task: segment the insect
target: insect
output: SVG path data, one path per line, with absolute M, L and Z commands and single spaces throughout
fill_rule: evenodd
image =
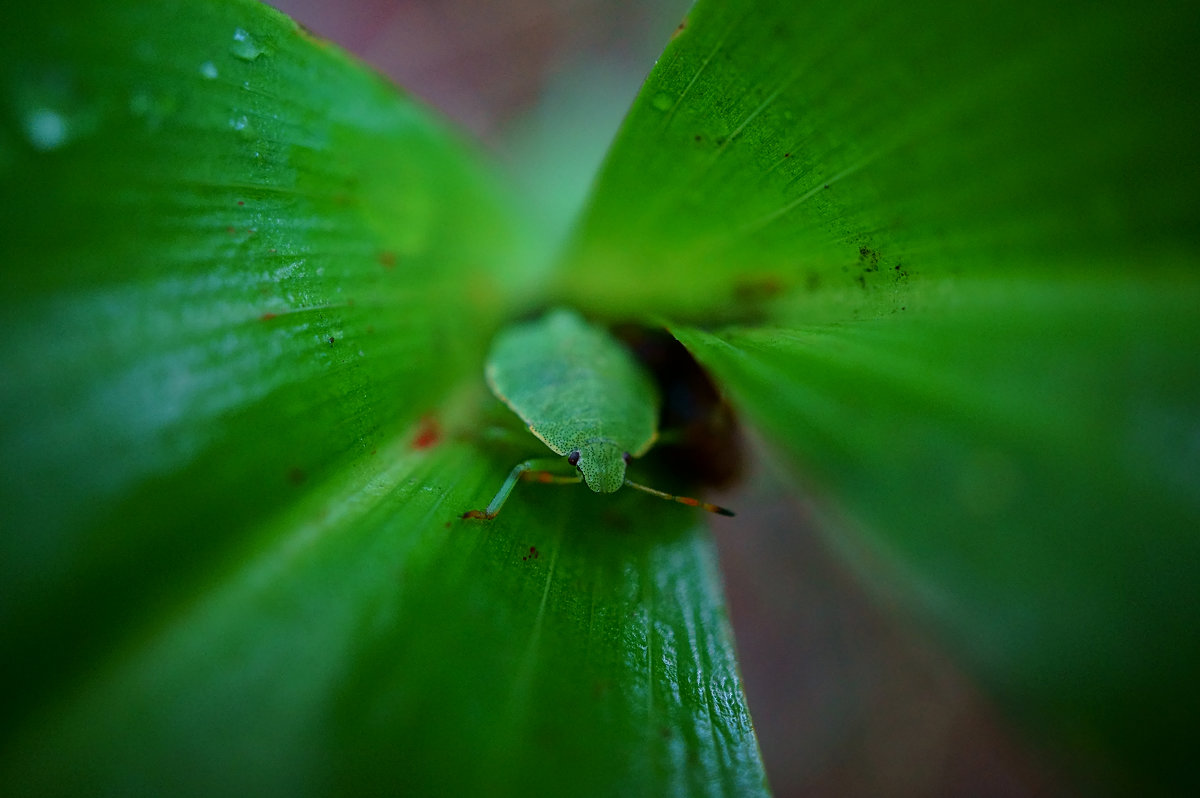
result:
M 484 369 L 490 390 L 527 424 L 530 431 L 578 473 L 561 477 L 550 469 L 561 468 L 561 461 L 547 458 L 523 461 L 514 468 L 486 509 L 464 512 L 463 519 L 493 519 L 520 480 L 550 483 L 584 483 L 596 493 L 612 493 L 624 485 L 661 498 L 728 516 L 735 514 L 727 509 L 691 498 L 669 494 L 629 480 L 626 476 L 627 463 L 648 451 L 656 441 L 659 398 L 655 385 L 645 370 L 609 332 L 590 324 L 573 311 L 559 309 L 537 320 L 504 330 L 494 342 Z

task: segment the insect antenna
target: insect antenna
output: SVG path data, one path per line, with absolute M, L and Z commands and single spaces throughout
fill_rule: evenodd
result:
M 690 497 L 674 495 L 625 479 L 624 485 L 663 499 L 694 507 L 698 507 L 709 512 L 726 516 L 735 516 L 734 512 L 726 508 Z

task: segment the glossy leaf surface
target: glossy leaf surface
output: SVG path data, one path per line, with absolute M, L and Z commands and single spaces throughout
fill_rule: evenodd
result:
M 458 515 L 493 490 L 512 462 L 482 435 L 483 358 L 489 339 L 527 289 L 527 241 L 513 204 L 473 153 L 424 108 L 264 5 L 242 2 L 54 4 L 26 8 L 0 32 L 3 293 L 0 302 L 8 343 L 0 353 L 0 644 L 4 673 L 0 792 L 7 794 L 392 794 L 404 791 L 501 794 L 757 792 L 765 788 L 706 535 L 687 511 L 646 498 L 590 505 L 586 491 L 525 490 L 494 526 L 459 523 Z
M 1187 4 L 1078 6 L 843 3 L 700 2 L 660 59 L 611 151 L 562 273 L 559 294 L 618 312 L 659 314 L 714 374 L 745 415 L 849 521 L 833 542 L 853 555 L 883 596 L 931 618 L 1010 708 L 1105 783 L 1195 785 L 1194 769 L 1179 736 L 1198 709 L 1189 681 L 1200 656 L 1198 425 L 1200 326 L 1198 105 L 1196 30 Z M 710 324 L 707 331 L 676 323 L 690 317 Z

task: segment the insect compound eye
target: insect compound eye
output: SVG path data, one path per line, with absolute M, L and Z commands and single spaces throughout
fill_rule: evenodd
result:
M 624 452 L 622 456 L 624 461 L 628 465 L 631 461 L 631 456 L 628 452 Z
M 580 458 L 580 450 L 574 450 L 570 452 L 567 458 L 568 463 L 572 466 L 577 466 Z

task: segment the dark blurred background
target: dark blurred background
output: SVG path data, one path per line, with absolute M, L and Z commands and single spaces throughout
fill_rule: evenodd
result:
M 817 533 L 816 505 L 800 498 L 761 444 L 749 441 L 748 473 L 737 491 L 712 498 L 739 510 L 736 522 L 720 524 L 717 539 L 746 690 L 771 784 L 777 796 L 1015 796 L 1072 794 L 1074 790 L 1049 757 L 1013 729 L 998 710 L 944 654 L 921 628 L 872 601 Z M 581 204 L 589 182 L 639 85 L 690 4 L 676 0 L 351 0 L 289 0 L 271 3 L 318 34 L 345 47 L 474 135 L 518 182 L 553 245 Z

